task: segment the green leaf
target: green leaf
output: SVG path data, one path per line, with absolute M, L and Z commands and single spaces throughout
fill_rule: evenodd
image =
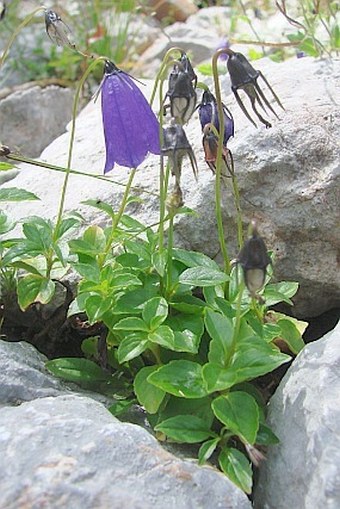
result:
M 203 419 L 199 417 L 191 415 L 177 415 L 179 416 L 172 417 L 160 423 L 155 427 L 155 431 L 160 431 L 173 440 L 177 442 L 188 443 L 193 443 L 202 442 L 213 435 L 212 431 L 207 426 Z
M 12 262 L 11 266 L 15 267 L 15 268 L 24 270 L 29 273 L 39 275 L 37 276 L 43 277 L 43 276 L 39 270 L 34 266 L 30 264 L 23 261 L 15 261 L 17 262 Z
M 28 201 L 41 200 L 35 194 L 30 192 L 23 189 L 15 188 L 1 188 L 0 191 L 0 202 L 11 201 L 17 202 L 18 201 Z
M 88 228 L 85 231 L 83 236 L 83 240 L 90 245 L 99 253 L 104 252 L 106 247 L 106 238 L 103 229 L 98 226 L 94 225 L 93 225 Z
M 167 395 L 168 399 L 167 403 L 160 413 L 160 420 L 164 420 L 179 415 L 192 415 L 200 417 L 205 423 L 207 427 L 211 428 L 212 425 L 215 418 L 211 408 L 211 397 L 206 397 L 194 399 L 189 399 L 179 398 L 171 395 Z
M 134 400 L 119 400 L 112 404 L 108 409 L 110 413 L 117 417 L 123 414 L 128 411 L 131 407 L 132 405 L 136 403 L 136 400 L 132 399 Z
M 206 303 L 202 300 L 194 296 L 190 295 L 174 295 L 170 304 L 172 308 L 177 310 L 182 313 L 189 314 L 198 315 L 202 316 L 206 307 Z
M 166 325 L 162 325 L 152 332 L 151 331 L 148 335 L 149 342 L 150 341 L 170 350 L 174 350 L 174 334 L 170 327 Z
M 134 382 L 134 391 L 137 397 L 139 404 L 142 405 L 149 414 L 154 414 L 158 411 L 159 407 L 162 402 L 164 398 L 166 393 L 154 385 L 148 382 L 147 377 L 159 368 L 156 366 L 148 366 L 142 368 L 135 377 Z
M 130 317 L 120 320 L 113 328 L 113 330 L 134 331 L 141 331 L 148 332 L 148 327 L 146 323 L 140 318 L 136 317 Z
M 149 376 L 148 381 L 165 391 L 178 397 L 189 398 L 201 398 L 207 395 L 202 374 L 202 366 L 199 364 L 191 361 L 181 360 L 174 360 L 163 366 L 154 373 Z
M 10 163 L 0 162 L 0 171 L 7 171 L 11 170 L 15 167 L 14 165 Z
M 204 328 L 203 319 L 199 316 L 182 314 L 177 316 L 169 316 L 166 322 L 166 324 L 170 326 L 174 334 L 174 350 L 180 352 L 197 353 L 199 348 L 201 338 L 204 332 Z
M 98 353 L 98 337 L 90 337 L 83 340 L 81 345 L 81 349 L 85 356 L 88 357 L 97 357 Z
M 205 463 L 211 456 L 214 452 L 220 441 L 220 437 L 218 437 L 209 440 L 202 444 L 199 450 L 198 455 L 199 464 L 201 465 Z
M 47 369 L 56 376 L 72 382 L 93 382 L 104 381 L 109 378 L 107 374 L 103 372 L 99 366 L 90 360 L 79 358 L 61 358 L 48 361 L 46 364 Z
M 118 362 L 121 364 L 129 361 L 137 357 L 142 353 L 148 348 L 149 343 L 147 339 L 146 333 L 140 332 L 138 333 L 136 332 L 125 337 L 120 344 L 117 351 L 118 357 Z
M 82 220 L 81 216 L 77 214 L 77 217 L 69 217 L 62 220 L 58 228 L 58 239 L 62 238 L 70 229 L 74 228 L 80 224 Z
M 242 489 L 245 493 L 250 494 L 252 489 L 252 470 L 251 465 L 245 456 L 238 450 L 234 448 L 224 448 L 221 452 L 219 456 L 219 464 L 221 469 L 230 480 L 236 485 Z
M 219 267 L 217 263 L 207 256 L 199 252 L 189 251 L 182 249 L 176 249 L 176 248 L 172 250 L 172 254 L 173 258 L 181 262 L 187 267 L 191 268 L 198 267 L 208 267 L 216 271 L 219 271 Z
M 264 288 L 263 296 L 266 302 L 266 306 L 269 307 L 274 305 L 280 302 L 285 302 L 290 305 L 294 303 L 289 299 L 294 296 L 298 289 L 299 284 L 296 282 L 291 282 L 285 281 L 279 283 L 273 284 L 269 284 Z
M 165 320 L 168 314 L 168 305 L 165 299 L 161 297 L 155 297 L 150 299 L 146 302 L 142 312 L 142 316 L 147 325 L 150 330 L 153 330 L 160 326 Z
M 217 270 L 207 267 L 194 267 L 186 270 L 181 274 L 179 278 L 179 282 L 186 285 L 202 287 L 211 286 L 217 285 L 225 282 L 229 280 L 229 276 L 221 271 Z
M 112 207 L 112 206 L 107 203 L 100 200 L 94 200 L 91 199 L 80 202 L 83 204 L 91 206 L 100 210 L 106 213 L 109 217 L 113 219 L 115 215 L 114 211 Z
M 223 367 L 227 366 L 230 354 L 233 337 L 233 325 L 230 319 L 220 313 L 207 309 L 205 317 L 205 326 L 212 340 L 210 341 L 208 358 L 209 362 L 217 364 Z
M 99 268 L 96 264 L 84 263 L 75 263 L 74 265 L 73 263 L 73 268 L 84 278 L 91 281 L 98 283 L 100 282 L 100 272 Z
M 274 434 L 270 428 L 265 425 L 261 423 L 260 424 L 255 443 L 259 445 L 266 445 L 264 446 L 275 445 L 279 443 L 280 443 L 280 441 L 278 437 Z
M 163 277 L 165 273 L 165 270 L 167 262 L 167 251 L 161 252 L 158 251 L 152 254 L 152 265 L 160 276 Z
M 51 301 L 55 291 L 55 283 L 49 279 L 37 274 L 29 274 L 21 278 L 18 282 L 17 288 L 18 296 L 18 302 L 21 309 L 24 310 L 31 304 L 34 302 L 39 302 L 42 304 L 46 304 Z
M 0 234 L 4 234 L 10 231 L 15 227 L 15 223 L 1 210 L 0 211 Z
M 157 293 L 157 288 L 154 286 L 148 287 L 138 288 L 134 290 L 129 291 L 123 294 L 118 300 L 115 309 L 115 313 L 140 313 L 142 310 L 146 301 L 148 300 Z
M 224 368 L 217 364 L 212 363 L 208 363 L 204 365 L 202 371 L 206 386 L 209 393 L 225 390 L 233 386 L 238 382 L 237 374 L 231 367 Z
M 235 391 L 222 396 L 217 397 L 212 403 L 212 408 L 215 415 L 225 426 L 235 434 L 240 437 L 243 442 L 253 444 L 255 443 L 256 438 L 259 427 L 259 409 L 255 399 L 248 393 L 239 391 Z
M 287 344 L 289 348 L 294 354 L 298 354 L 304 347 L 305 345 L 301 335 L 304 331 L 308 324 L 308 323 L 296 320 L 296 319 L 284 315 L 276 314 L 276 317 L 283 316 L 277 321 L 277 325 L 280 327 L 281 333 L 280 338 Z M 300 327 L 300 330 L 297 328 Z M 303 331 L 301 334 L 301 330 Z
M 93 324 L 101 320 L 103 316 L 112 306 L 112 298 L 104 298 L 98 295 L 90 295 L 86 300 L 85 306 L 85 310 L 87 314 L 89 322 Z
M 238 382 L 249 380 L 263 375 L 272 371 L 281 365 L 291 360 L 290 356 L 283 354 L 277 349 L 263 340 L 254 336 L 241 343 L 238 347 L 236 352 L 233 356 L 231 366 L 237 373 Z

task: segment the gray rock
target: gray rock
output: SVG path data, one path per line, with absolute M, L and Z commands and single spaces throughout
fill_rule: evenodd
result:
M 0 405 L 8 404 L 13 405 L 39 398 L 50 396 L 55 396 L 66 393 L 67 389 L 63 383 L 48 373 L 44 366 L 46 358 L 41 354 L 30 344 L 23 342 L 10 342 L 0 341 Z
M 298 356 L 281 382 L 269 405 L 269 424 L 280 439 L 280 444 L 269 448 L 267 458 L 260 469 L 260 476 L 255 498 L 257 509 L 286 509 L 290 508 L 309 509 L 339 509 L 340 505 L 340 409 L 339 405 L 340 383 L 340 323 L 336 328 L 321 339 L 307 346 Z
M 24 342 L 12 342 L 0 341 L 0 406 L 7 405 L 18 405 L 24 402 L 31 401 L 39 398 L 52 397 L 73 393 L 86 396 L 99 402 L 108 407 L 114 403 L 114 399 L 99 393 L 83 389 L 75 383 L 67 383 L 55 377 L 46 369 L 45 364 L 48 359 L 44 355 L 37 351 L 35 347 L 28 343 Z M 145 419 L 139 409 L 136 407 L 127 415 L 143 426 Z
M 75 396 L 61 396 L 54 398 L 45 398 L 13 407 L 2 408 L 0 416 L 0 509 L 9 509 L 42 507 L 46 508 L 99 509 L 149 509 L 154 508 L 175 509 L 250 509 L 251 505 L 246 496 L 220 473 L 210 467 L 200 467 L 192 462 L 180 460 L 164 450 L 151 435 L 141 428 L 132 424 L 119 423 L 102 405 L 89 399 Z
M 293 311 L 296 316 L 305 317 L 315 316 L 340 305 L 340 274 L 337 270 L 339 202 L 339 147 L 337 142 L 340 132 L 337 83 L 340 78 L 340 63 L 305 58 L 301 60 L 295 59 L 278 64 L 266 59 L 256 61 L 256 68 L 262 70 L 285 106 L 285 112 L 276 108 L 281 119 L 272 118 L 273 128 L 267 129 L 251 125 L 237 105 L 229 89 L 222 88 L 227 106 L 231 109 L 235 118 L 235 138 L 230 141 L 240 188 L 242 210 L 245 229 L 251 219 L 255 217 L 268 248 L 275 252 L 275 274 L 277 279 L 295 280 L 301 283 Z M 215 211 L 214 178 L 204 162 L 201 141 L 201 129 L 196 112 L 186 127 L 186 132 L 198 159 L 199 181 L 195 181 L 188 160 L 184 165 L 182 175 L 182 188 L 186 205 L 197 211 L 198 217 L 180 215 L 176 220 L 176 244 L 215 256 L 219 249 L 217 239 Z M 107 218 L 96 210 L 81 204 L 86 199 L 101 199 L 118 208 L 129 170 L 116 167 L 105 182 L 91 178 L 71 175 L 65 205 L 66 211 L 76 209 L 85 216 L 87 223 L 106 224 Z M 19 207 L 3 206 L 16 220 L 32 214 L 53 218 L 57 212 L 63 174 L 22 164 L 20 174 L 8 185 L 26 188 L 41 197 L 41 202 L 22 202 Z M 99 101 L 87 106 L 79 116 L 77 122 L 72 168 L 91 174 L 102 175 L 105 153 Z M 159 181 L 159 162 L 157 157 L 152 155 L 139 167 L 134 182 L 134 193 L 142 197 L 145 202 L 132 204 L 127 211 L 146 224 L 157 223 L 159 215 L 158 185 Z M 234 200 L 228 182 L 224 189 L 223 212 L 230 255 L 233 259 L 237 254 Z M 44 161 L 61 166 L 66 164 L 70 134 L 66 133 L 50 144 L 41 156 Z M 223 76 L 222 87 L 226 81 Z
M 34 86 L 27 90 L 19 91 L 12 94 L 0 101 L 0 139 L 3 144 L 8 145 L 29 157 L 38 157 L 42 151 L 48 144 L 65 131 L 66 125 L 69 121 L 72 115 L 72 108 L 74 92 L 70 89 L 53 86 L 42 88 L 38 86 Z

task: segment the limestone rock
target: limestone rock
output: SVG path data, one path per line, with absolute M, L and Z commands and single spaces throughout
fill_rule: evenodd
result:
M 8 145 L 18 150 L 22 153 L 29 157 L 38 157 L 44 148 L 48 145 L 57 137 L 65 131 L 65 128 L 71 117 L 73 98 L 73 91 L 69 89 L 52 86 L 46 88 L 42 88 L 38 86 L 34 86 L 27 90 L 19 91 L 9 95 L 0 101 L 0 139 L 3 144 Z
M 30 344 L 23 342 L 10 342 L 0 341 L 0 405 L 13 405 L 39 398 L 50 396 L 56 396 L 68 392 L 64 384 L 47 372 L 44 366 L 45 357 L 41 354 Z
M 200 467 L 192 462 L 180 460 L 164 450 L 148 432 L 132 424 L 120 423 L 102 405 L 89 399 L 71 395 L 45 398 L 13 407 L 2 408 L 0 415 L 0 509 L 43 507 L 47 509 L 66 507 L 74 509 L 122 509 L 148 509 L 159 507 L 166 509 L 214 508 L 233 509 L 251 509 L 251 504 L 245 495 L 222 474 L 209 467 Z
M 340 409 L 339 404 L 340 382 L 340 323 L 336 328 L 321 339 L 308 345 L 298 356 L 281 382 L 269 405 L 269 424 L 281 441 L 279 445 L 270 447 L 267 457 L 260 470 L 259 484 L 255 498 L 255 509 L 286 509 L 290 507 L 305 509 L 327 508 L 336 509 L 340 508 Z
M 278 280 L 295 280 L 301 284 L 292 313 L 300 317 L 316 316 L 340 305 L 340 274 L 337 270 L 339 203 L 340 176 L 338 139 L 340 134 L 339 109 L 339 92 L 336 86 L 340 78 L 340 61 L 318 61 L 311 58 L 291 60 L 278 64 L 266 59 L 257 61 L 255 67 L 263 72 L 284 104 L 284 112 L 272 103 L 281 119 L 270 118 L 274 126 L 269 130 L 259 125 L 257 129 L 247 121 L 231 93 L 226 76 L 220 79 L 225 102 L 235 117 L 235 137 L 229 144 L 234 156 L 241 197 L 241 204 L 245 227 L 253 217 L 257 218 L 260 232 L 265 239 L 268 248 L 275 252 L 275 275 Z M 188 161 L 184 164 L 181 183 L 186 205 L 198 212 L 198 217 L 180 215 L 177 219 L 175 231 L 177 245 L 204 252 L 213 257 L 219 252 L 215 217 L 214 178 L 204 161 L 201 142 L 201 130 L 196 113 L 185 128 L 198 160 L 199 182 L 195 181 Z M 66 210 L 76 209 L 83 214 L 87 222 L 105 225 L 107 218 L 96 210 L 80 203 L 87 199 L 101 199 L 118 208 L 124 188 L 113 182 L 126 183 L 128 176 L 128 170 L 117 167 L 109 174 L 110 182 L 71 174 L 66 199 Z M 51 218 L 56 216 L 63 174 L 22 164 L 20 174 L 6 186 L 17 186 L 34 192 L 41 198 L 41 202 L 22 202 L 19 207 L 5 206 L 6 211 L 17 219 L 33 214 Z M 99 101 L 88 105 L 78 118 L 77 123 L 72 168 L 99 175 L 103 172 L 105 152 Z M 158 190 L 159 174 L 158 158 L 152 155 L 139 167 L 134 183 L 134 193 L 142 197 L 145 202 L 132 204 L 127 211 L 146 224 L 156 223 L 159 216 Z M 234 200 L 228 182 L 224 189 L 223 208 L 226 234 L 232 259 L 237 254 Z M 69 132 L 54 141 L 42 154 L 42 159 L 60 166 L 67 164 Z

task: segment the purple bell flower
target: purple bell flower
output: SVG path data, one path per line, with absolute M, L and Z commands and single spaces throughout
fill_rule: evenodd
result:
M 219 131 L 219 122 L 217 104 L 216 100 L 214 96 L 209 90 L 205 90 L 203 94 L 201 102 L 198 107 L 199 117 L 201 125 L 203 131 L 205 126 L 208 124 L 213 124 L 215 128 Z M 224 129 L 223 146 L 226 147 L 228 142 L 229 138 L 234 136 L 234 123 L 232 114 L 226 106 L 222 103 L 223 109 L 224 125 Z
M 105 63 L 103 82 L 100 87 L 101 93 L 102 113 L 106 150 L 106 158 L 104 174 L 113 169 L 115 163 L 125 167 L 134 168 L 138 167 L 150 152 L 156 155 L 160 155 L 160 142 L 159 137 L 160 127 L 156 117 L 145 97 L 129 75 L 117 68 L 115 64 L 108 60 Z

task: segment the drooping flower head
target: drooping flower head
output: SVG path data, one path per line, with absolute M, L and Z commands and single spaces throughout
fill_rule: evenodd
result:
M 251 235 L 247 240 L 238 255 L 237 262 L 242 266 L 245 283 L 252 297 L 259 298 L 256 294 L 263 286 L 265 279 L 267 267 L 271 262 L 264 240 L 259 236 L 255 222 L 253 221 L 251 225 Z
M 130 76 L 121 70 L 112 62 L 108 60 L 105 62 L 104 77 L 100 88 L 101 92 L 102 115 L 106 149 L 106 158 L 104 174 L 113 169 L 115 163 L 130 168 L 136 168 L 143 162 L 148 153 L 160 154 L 159 124 L 155 115 L 143 94 Z
M 216 100 L 213 94 L 208 90 L 204 90 L 201 102 L 198 107 L 199 117 L 202 129 L 202 132 L 206 124 L 213 124 L 219 132 L 219 122 L 217 104 Z M 229 139 L 234 136 L 234 123 L 232 114 L 226 106 L 222 104 L 223 109 L 224 129 L 223 144 L 225 148 Z
M 218 149 L 218 138 L 216 133 L 216 129 L 211 122 L 204 126 L 203 133 L 203 137 L 202 142 L 205 156 L 205 160 L 207 164 L 211 170 L 215 175 L 216 171 L 216 165 Z M 234 173 L 234 168 L 233 157 L 231 151 L 227 147 L 223 145 L 222 148 L 222 161 L 223 165 L 221 169 L 221 177 L 231 177 Z
M 259 70 L 255 70 L 245 56 L 240 53 L 236 53 L 230 50 L 228 53 L 227 67 L 230 75 L 231 83 L 231 87 L 237 101 L 242 110 L 249 120 L 256 126 L 256 124 L 249 114 L 242 101 L 239 95 L 238 90 L 242 88 L 249 98 L 253 110 L 259 119 L 267 128 L 271 126 L 270 122 L 263 117 L 256 108 L 257 103 L 266 112 L 265 106 L 271 110 L 274 115 L 278 118 L 276 113 L 261 89 L 258 84 L 258 78 L 261 77 L 272 94 L 275 100 L 283 110 L 284 109 L 278 97 L 264 76 Z
M 55 11 L 51 10 L 45 10 L 45 24 L 46 32 L 51 41 L 59 46 L 67 46 L 75 50 L 75 44 L 70 40 L 72 35 L 71 31 L 67 24 L 63 22 L 61 18 Z
M 197 77 L 193 69 L 189 59 L 183 51 L 179 60 L 175 63 L 169 77 L 166 98 L 169 98 L 171 115 L 176 121 L 178 123 L 184 124 L 190 119 L 195 109 L 197 97 L 195 89 L 197 81 Z
M 168 156 L 171 166 L 171 170 L 176 179 L 176 183 L 179 185 L 180 181 L 182 162 L 185 156 L 189 157 L 195 178 L 197 179 L 197 172 L 198 172 L 196 159 L 192 148 L 188 140 L 182 125 L 176 123 L 174 118 L 172 119 L 169 127 L 164 128 L 163 133 L 163 138 L 162 155 Z

